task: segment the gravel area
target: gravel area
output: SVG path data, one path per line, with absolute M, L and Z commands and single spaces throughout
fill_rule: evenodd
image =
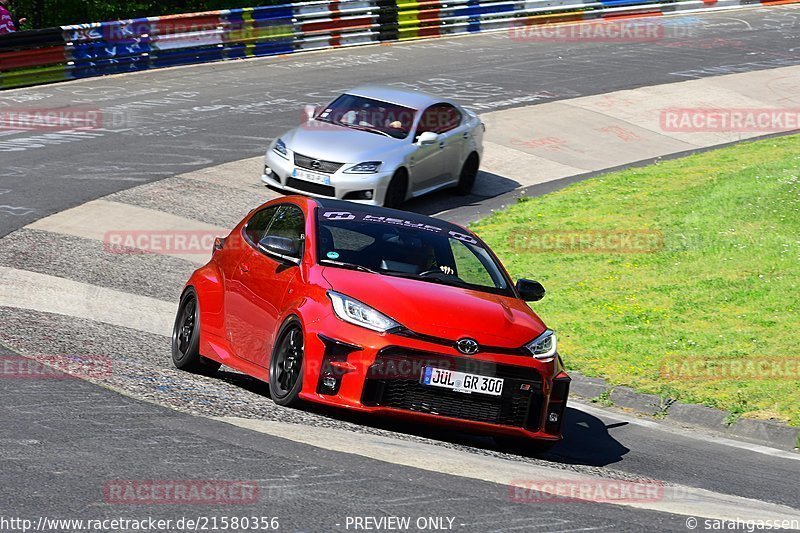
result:
M 266 384 L 225 367 L 214 377 L 199 376 L 177 370 L 171 363 L 168 338 L 71 317 L 11 308 L 0 308 L 0 342 L 23 355 L 48 354 L 78 356 L 100 356 L 109 358 L 111 371 L 104 376 L 92 376 L 89 380 L 136 398 L 155 403 L 181 411 L 204 416 L 233 416 L 347 430 L 355 433 L 372 434 L 432 444 L 475 454 L 498 457 L 617 479 L 640 479 L 637 475 L 602 467 L 561 463 L 555 458 L 551 461 L 541 458 L 521 456 L 493 450 L 489 439 L 453 433 L 434 428 L 415 425 L 402 425 L 378 418 L 354 417 L 345 413 L 312 407 L 293 409 L 281 407 L 271 401 Z
M 29 229 L 21 229 L 0 240 L 0 265 L 45 274 L 167 301 L 177 301 L 183 286 L 196 266 L 189 261 L 161 254 L 111 253 L 103 249 L 103 243 L 94 240 Z
M 232 228 L 251 210 L 273 197 L 267 189 L 250 192 L 196 180 L 174 177 L 130 189 L 107 196 L 106 200 L 126 203 L 212 224 L 227 228 Z

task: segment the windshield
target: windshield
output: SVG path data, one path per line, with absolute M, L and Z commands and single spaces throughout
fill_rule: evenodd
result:
M 324 122 L 366 131 L 399 139 L 407 137 L 413 125 L 416 110 L 398 105 L 363 97 L 347 94 L 343 94 L 318 113 L 315 119 Z
M 423 282 L 436 283 L 513 296 L 507 280 L 489 252 L 469 233 L 445 223 L 437 225 L 411 220 L 368 214 L 363 212 L 326 209 L 319 209 L 317 215 L 317 249 L 320 264 L 338 268 L 345 268 L 419 280 Z

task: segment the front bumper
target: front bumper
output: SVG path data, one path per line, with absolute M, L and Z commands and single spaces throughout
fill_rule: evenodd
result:
M 303 180 L 293 177 L 295 166 L 293 162 L 293 154 L 290 150 L 287 159 L 277 154 L 270 148 L 267 152 L 261 181 L 271 188 L 285 192 L 317 197 L 341 199 L 371 205 L 383 205 L 386 191 L 393 174 L 392 170 L 370 174 L 348 174 L 343 172 L 344 168 L 349 168 L 353 164 L 347 163 L 330 176 L 330 185 L 325 185 Z
M 560 440 L 570 381 L 559 360 L 549 363 L 541 363 L 525 356 L 487 353 L 464 356 L 454 348 L 393 334 L 379 334 L 343 322 L 331 315 L 307 329 L 306 346 L 306 367 L 301 397 L 309 401 L 347 408 L 351 410 L 425 422 L 490 435 L 518 436 L 542 440 Z M 500 397 L 474 393 L 469 394 L 420 384 L 421 374 L 426 365 L 484 376 L 504 378 L 503 391 Z

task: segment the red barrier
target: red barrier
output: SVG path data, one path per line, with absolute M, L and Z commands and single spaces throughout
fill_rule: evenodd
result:
M 0 71 L 5 70 L 23 67 L 33 67 L 66 62 L 65 47 L 62 45 L 44 48 L 4 52 L 0 52 Z

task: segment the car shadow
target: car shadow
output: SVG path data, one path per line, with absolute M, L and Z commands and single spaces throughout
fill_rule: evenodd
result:
M 485 450 L 498 451 L 523 457 L 531 457 L 556 463 L 595 466 L 604 466 L 621 461 L 629 449 L 618 442 L 608 431 L 613 428 L 594 416 L 574 408 L 568 407 L 564 421 L 564 439 L 547 452 L 538 453 L 534 450 L 518 446 L 500 446 L 490 437 L 462 432 L 429 424 L 423 424 L 353 412 L 305 402 L 298 409 L 334 420 L 351 423 L 361 426 L 390 431 L 451 444 L 467 446 Z M 258 395 L 269 397 L 269 388 L 266 383 L 240 373 L 221 369 L 216 375 L 217 378 Z
M 455 193 L 453 188 L 440 190 L 408 201 L 401 206 L 402 210 L 409 211 L 425 215 L 431 215 L 466 206 L 474 206 L 485 200 L 508 192 L 516 189 L 521 186 L 517 181 L 492 173 L 484 171 L 480 171 L 476 179 L 475 185 L 471 194 L 462 196 Z
M 564 439 L 548 452 L 548 458 L 560 463 L 593 466 L 604 466 L 621 461 L 630 450 L 615 439 L 608 430 L 625 425 L 628 423 L 606 425 L 601 419 L 575 408 L 568 407 L 565 415 L 563 433 Z

